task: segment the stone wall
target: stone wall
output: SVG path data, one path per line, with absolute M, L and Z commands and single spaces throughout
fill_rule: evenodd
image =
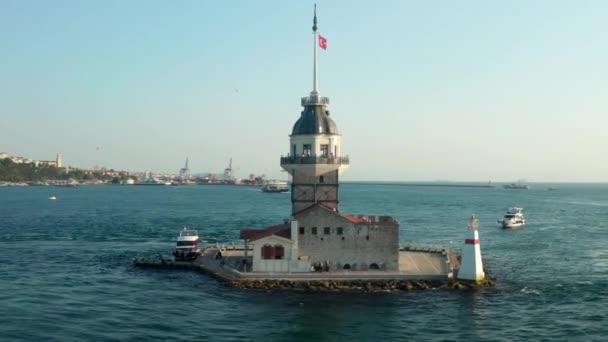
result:
M 384 222 L 370 221 L 361 224 L 357 224 L 323 208 L 314 209 L 298 218 L 299 228 L 304 227 L 304 234 L 298 229 L 298 239 L 299 257 L 306 256 L 311 263 L 329 261 L 331 270 L 343 269 L 345 265 L 349 265 L 352 270 L 367 270 L 374 264 L 383 270 L 398 270 L 399 266 L 399 226 L 397 222 L 391 219 Z M 338 228 L 342 228 L 342 235 L 338 234 Z M 317 233 L 313 234 L 313 227 L 316 227 Z M 326 234 L 326 227 L 329 228 L 329 234 Z

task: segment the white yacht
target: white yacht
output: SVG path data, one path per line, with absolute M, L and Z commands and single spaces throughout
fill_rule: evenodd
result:
M 287 182 L 279 181 L 269 181 L 266 185 L 262 187 L 262 191 L 267 192 L 285 192 L 289 191 L 288 187 Z
M 180 231 L 176 241 L 176 248 L 173 254 L 176 261 L 191 261 L 196 259 L 200 253 L 199 244 L 200 239 L 197 230 L 192 230 L 185 226 L 184 229 Z
M 508 209 L 507 213 L 504 215 L 503 219 L 498 221 L 502 226 L 504 228 L 513 228 L 522 226 L 526 224 L 526 220 L 523 213 L 523 208 L 513 207 Z

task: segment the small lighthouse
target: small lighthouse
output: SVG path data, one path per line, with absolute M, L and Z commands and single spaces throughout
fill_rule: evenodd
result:
M 485 277 L 482 260 L 478 230 L 479 223 L 474 213 L 469 220 L 468 229 L 470 232 L 469 238 L 465 239 L 465 244 L 463 248 L 461 264 L 458 273 L 458 279 L 478 281 L 483 280 Z

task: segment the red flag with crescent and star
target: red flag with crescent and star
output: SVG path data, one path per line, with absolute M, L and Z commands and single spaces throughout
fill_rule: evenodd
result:
M 322 49 L 326 50 L 327 48 L 327 39 L 323 37 L 320 34 L 319 36 L 319 45 Z

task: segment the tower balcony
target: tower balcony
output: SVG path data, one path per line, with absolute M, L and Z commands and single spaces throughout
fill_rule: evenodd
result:
M 301 100 L 301 105 L 303 106 L 316 105 L 329 105 L 329 98 L 311 94 L 310 96 L 302 97 Z
M 281 157 L 281 166 L 288 165 L 308 165 L 312 164 L 331 165 L 349 165 L 349 157 L 347 156 L 340 157 L 318 156 L 289 156 L 285 157 Z

